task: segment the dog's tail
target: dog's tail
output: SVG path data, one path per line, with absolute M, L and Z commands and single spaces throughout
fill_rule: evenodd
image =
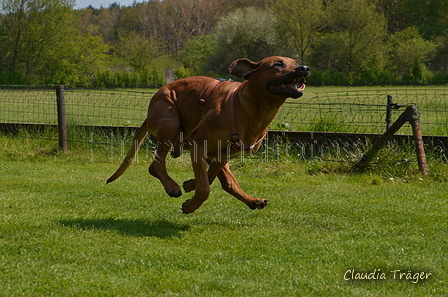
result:
M 122 175 L 127 169 L 136 156 L 140 147 L 148 133 L 148 129 L 147 125 L 146 120 L 145 120 L 134 136 L 134 140 L 130 149 L 122 163 L 115 173 L 107 180 L 106 184 L 107 184 L 113 181 Z

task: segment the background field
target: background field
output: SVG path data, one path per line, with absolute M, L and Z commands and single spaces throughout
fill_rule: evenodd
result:
M 119 180 L 106 186 L 105 181 L 119 164 L 98 161 L 90 163 L 89 151 L 60 153 L 53 142 L 2 137 L 0 141 L 0 231 L 0 295 L 7 296 L 446 296 L 448 292 L 447 190 L 448 166 L 439 159 L 429 159 L 430 177 L 419 176 L 416 164 L 393 164 L 408 169 L 394 172 L 384 165 L 364 174 L 349 174 L 344 169 L 344 164 L 331 164 L 314 160 L 299 162 L 263 162 L 251 160 L 233 162 L 232 167 L 242 186 L 249 194 L 269 199 L 268 208 L 254 212 L 213 184 L 210 199 L 192 215 L 183 215 L 180 210 L 181 204 L 192 195 L 187 193 L 178 199 L 168 198 L 158 181 L 147 174 L 147 163 L 134 164 Z M 344 280 L 344 274 L 351 269 L 361 272 L 372 272 L 376 269 L 386 273 L 387 280 Z M 175 180 L 181 182 L 193 177 L 187 162 L 169 162 L 168 167 Z M 410 280 L 393 279 L 392 270 L 433 273 L 429 279 L 415 283 Z

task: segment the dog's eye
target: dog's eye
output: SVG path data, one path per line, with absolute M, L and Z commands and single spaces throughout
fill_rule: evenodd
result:
M 273 66 L 278 67 L 284 67 L 285 65 L 283 61 L 280 60 L 276 62 L 276 64 L 275 62 Z

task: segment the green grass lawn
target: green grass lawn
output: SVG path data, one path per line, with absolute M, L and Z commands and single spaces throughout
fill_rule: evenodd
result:
M 36 140 L 2 138 L 0 143 L 0 296 L 447 296 L 448 292 L 448 164 L 429 160 L 430 176 L 422 177 L 417 173 L 397 177 L 377 170 L 362 174 L 334 173 L 323 174 L 316 170 L 314 161 L 292 162 L 261 162 L 254 160 L 232 162 L 232 168 L 241 185 L 249 194 L 269 199 L 268 208 L 252 211 L 214 184 L 209 200 L 192 215 L 183 215 L 180 206 L 192 194 L 185 194 L 177 199 L 168 197 L 159 182 L 147 173 L 147 164 L 135 164 L 118 180 L 106 186 L 105 181 L 117 169 L 118 163 L 90 162 L 89 152 L 70 152 L 64 155 L 54 149 L 54 145 L 35 145 Z M 169 162 L 168 167 L 174 179 L 181 182 L 193 176 L 187 163 Z M 352 273 L 375 274 L 378 279 L 384 273 L 385 280 L 351 280 Z M 406 279 L 409 270 L 411 278 L 423 272 L 428 274 L 428 279 Z

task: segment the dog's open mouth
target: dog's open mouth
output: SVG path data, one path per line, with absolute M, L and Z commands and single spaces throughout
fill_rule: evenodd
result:
M 280 89 L 290 89 L 303 92 L 306 86 L 305 83 L 305 78 L 300 78 L 291 82 L 281 83 L 273 85 L 273 88 Z
M 306 80 L 306 78 L 302 77 L 301 78 L 297 78 L 292 81 L 277 83 L 272 84 L 269 89 L 272 93 L 286 95 L 290 96 L 294 98 L 300 97 L 303 93 L 306 86 L 305 84 Z

